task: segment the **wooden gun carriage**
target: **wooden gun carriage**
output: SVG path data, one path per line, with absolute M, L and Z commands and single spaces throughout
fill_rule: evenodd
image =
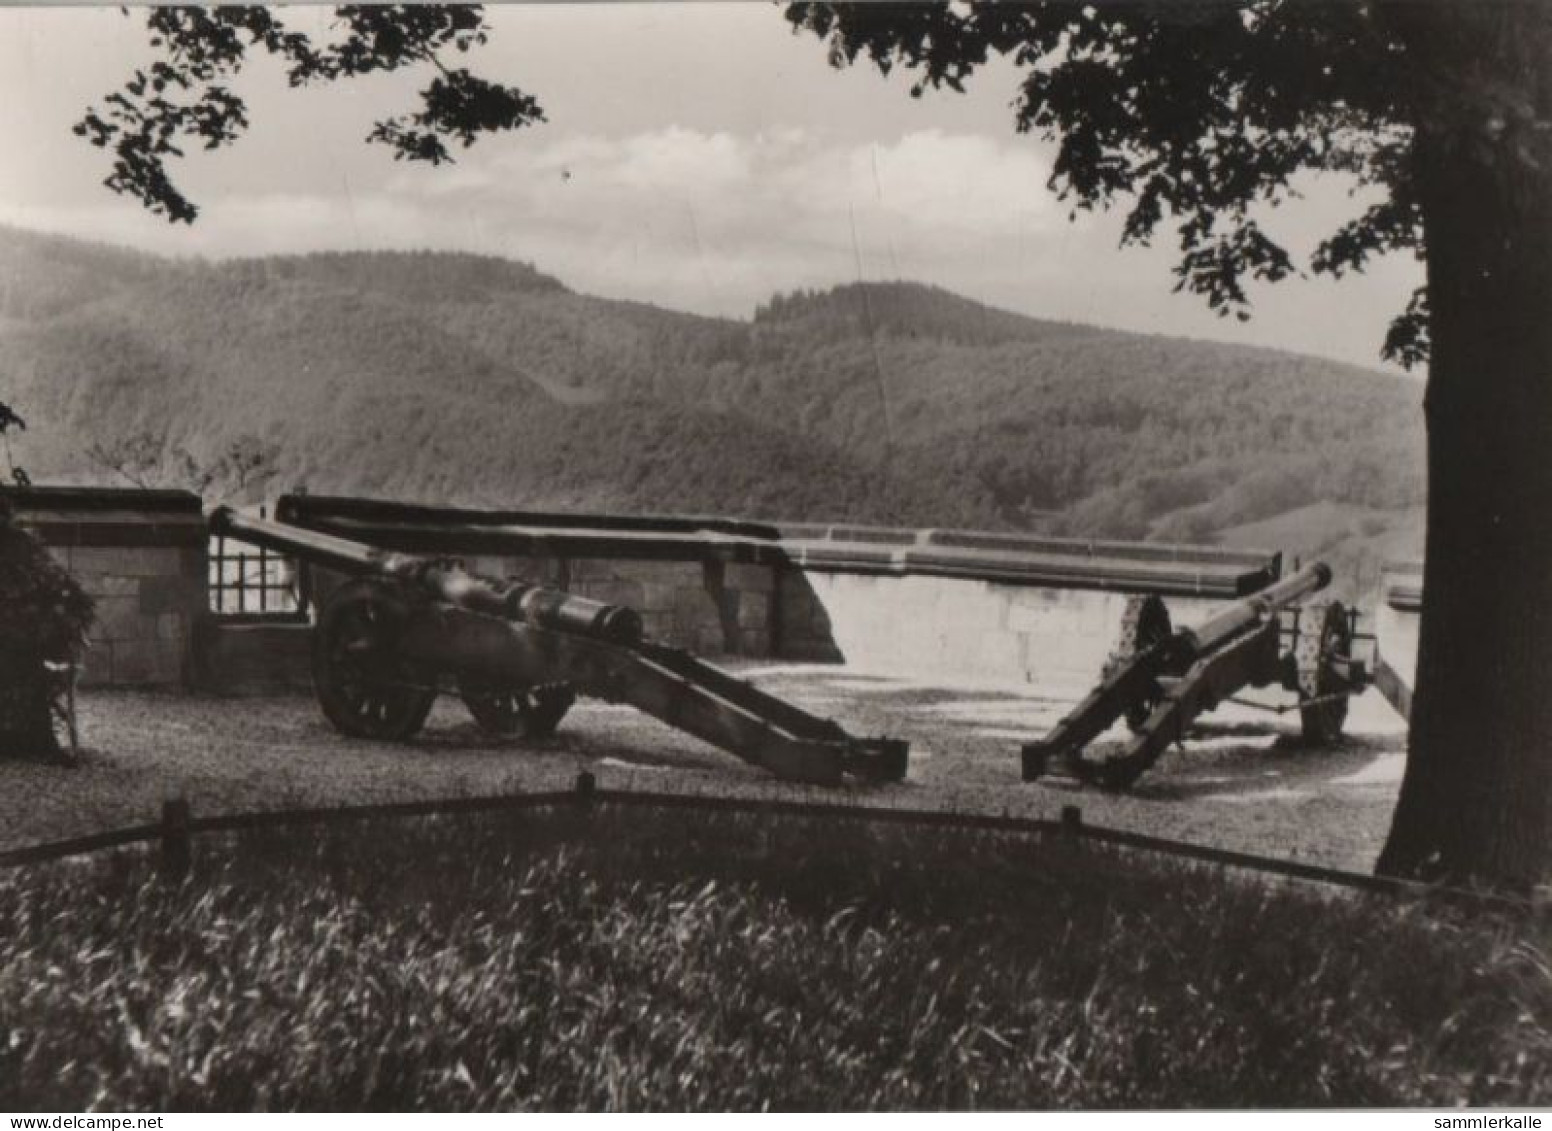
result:
M 1110 789 L 1126 789 L 1148 770 L 1171 744 L 1181 740 L 1194 720 L 1247 687 L 1278 685 L 1297 694 L 1304 736 L 1311 744 L 1327 744 L 1339 738 L 1346 719 L 1349 697 L 1364 690 L 1374 678 L 1370 666 L 1353 655 L 1357 637 L 1354 612 L 1338 602 L 1299 602 L 1329 585 L 1331 570 L 1318 562 L 1231 606 L 1194 628 L 1172 629 L 1168 610 L 1157 596 L 1130 597 L 1118 645 L 1105 667 L 1100 684 L 1044 738 L 1022 746 L 1022 779 L 1030 782 L 1053 772 Z M 1120 754 L 1100 759 L 1085 759 L 1084 748 L 1123 717 L 1133 734 Z
M 788 780 L 835 786 L 848 776 L 868 780 L 902 780 L 909 749 L 903 740 L 855 738 L 834 721 L 816 717 L 678 649 L 644 639 L 641 616 L 626 606 L 605 604 L 558 590 L 473 575 L 454 560 L 413 556 L 220 508 L 211 517 L 211 530 L 354 576 L 332 593 L 317 614 L 312 655 L 313 684 L 323 713 L 341 734 L 365 738 L 404 741 L 420 731 L 438 694 L 453 689 L 479 725 L 491 733 L 538 738 L 553 733 L 579 694 L 623 702 Z

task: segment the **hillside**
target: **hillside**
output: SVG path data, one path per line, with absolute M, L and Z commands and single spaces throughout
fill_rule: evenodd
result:
M 1038 525 L 1076 534 L 1206 541 L 1299 511 L 1312 539 L 1352 535 L 1366 545 L 1412 539 L 1423 491 L 1419 384 L 1404 378 L 1286 353 L 1048 322 L 998 310 L 926 285 L 878 282 L 775 297 L 747 321 L 708 318 L 579 294 L 531 266 L 488 257 L 434 253 L 325 254 L 215 263 L 175 262 L 90 244 L 0 228 L 0 390 L 30 421 L 14 453 L 41 481 L 111 478 L 87 453 L 137 438 L 168 454 L 136 475 L 172 480 L 177 448 L 207 463 L 242 438 L 260 439 L 274 452 L 276 485 L 465 503 L 732 513 L 753 517 L 1016 528 Z

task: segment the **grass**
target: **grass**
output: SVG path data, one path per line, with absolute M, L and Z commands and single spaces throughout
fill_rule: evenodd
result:
M 149 857 L 127 853 L 0 874 L 0 1109 L 922 1109 L 1545 1104 L 1552 1095 L 1552 983 L 1543 931 L 1527 921 L 1472 918 L 1371 897 L 1323 896 L 1095 851 L 996 836 L 870 828 L 858 822 L 618 812 L 424 820 L 199 841 L 193 874 L 181 882 L 160 880 Z

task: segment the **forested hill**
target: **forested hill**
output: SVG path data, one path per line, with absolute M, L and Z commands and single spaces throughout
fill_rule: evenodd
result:
M 134 476 L 171 483 L 243 441 L 265 449 L 278 469 L 271 485 L 478 504 L 726 513 L 755 517 L 979 527 L 1031 527 L 1094 535 L 1209 540 L 1284 519 L 1312 551 L 1322 540 L 1412 538 L 1423 493 L 1419 384 L 1404 378 L 1292 354 L 1029 319 L 916 283 L 861 284 L 775 297 L 747 321 L 708 318 L 582 295 L 528 265 L 487 257 L 434 253 L 326 254 L 211 263 L 174 262 L 106 247 L 0 228 L 0 391 L 30 422 L 13 454 L 40 480 L 110 480 L 102 455 L 135 451 Z

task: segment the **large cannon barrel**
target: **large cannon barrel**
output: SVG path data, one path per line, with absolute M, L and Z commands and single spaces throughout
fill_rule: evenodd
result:
M 209 528 L 215 535 L 232 537 L 322 566 L 353 574 L 384 571 L 385 552 L 380 549 L 335 536 L 245 515 L 227 506 L 220 506 L 209 517 Z
M 232 537 L 322 566 L 354 575 L 377 575 L 415 586 L 433 598 L 470 610 L 561 631 L 576 632 L 627 643 L 638 641 L 644 636 L 640 614 L 628 607 L 603 603 L 559 590 L 477 576 L 456 562 L 390 551 L 332 535 L 241 514 L 228 507 L 219 507 L 211 514 L 210 527 L 215 534 Z
M 1272 616 L 1290 604 L 1324 588 L 1331 582 L 1332 572 L 1328 564 L 1317 562 L 1306 566 L 1269 587 L 1240 600 L 1201 624 L 1183 631 L 1198 655 L 1212 651 L 1239 634 Z

